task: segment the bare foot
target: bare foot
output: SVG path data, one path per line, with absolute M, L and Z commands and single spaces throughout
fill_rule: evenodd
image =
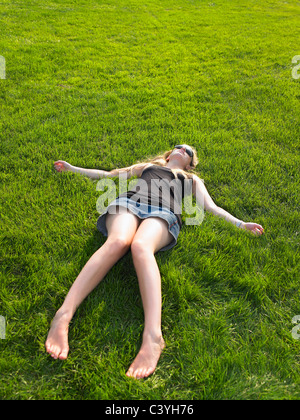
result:
M 55 359 L 60 358 L 58 359 L 64 360 L 67 358 L 69 350 L 68 341 L 68 328 L 70 320 L 69 316 L 64 313 L 57 312 L 52 322 L 51 326 L 45 345 L 47 352 Z
M 141 348 L 139 352 L 126 374 L 127 376 L 132 377 L 137 379 L 146 378 L 154 372 L 162 351 L 165 347 L 165 343 L 162 337 L 154 339 L 150 336 L 143 336 L 143 342 Z

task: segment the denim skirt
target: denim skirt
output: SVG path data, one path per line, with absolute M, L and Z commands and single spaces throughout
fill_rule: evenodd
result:
M 99 217 L 97 221 L 97 228 L 104 236 L 108 236 L 106 225 L 106 214 L 116 214 L 116 207 L 119 206 L 127 208 L 131 212 L 142 220 L 151 217 L 157 217 L 163 219 L 167 222 L 169 231 L 173 237 L 173 240 L 166 246 L 160 249 L 159 251 L 165 251 L 170 249 L 176 245 L 178 236 L 180 231 L 180 227 L 176 215 L 172 212 L 169 209 L 137 202 L 128 198 L 124 197 L 119 197 L 115 199 Z

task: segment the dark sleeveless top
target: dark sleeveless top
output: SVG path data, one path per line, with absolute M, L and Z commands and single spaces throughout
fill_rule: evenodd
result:
M 168 209 L 176 215 L 180 228 L 182 225 L 182 220 L 180 215 L 182 212 L 182 200 L 184 196 L 192 193 L 192 179 L 187 179 L 181 174 L 179 174 L 177 179 L 170 168 L 160 166 L 156 165 L 152 165 L 145 169 L 134 188 L 120 195 L 119 197 L 126 197 L 137 202 L 137 203 L 142 203 Z

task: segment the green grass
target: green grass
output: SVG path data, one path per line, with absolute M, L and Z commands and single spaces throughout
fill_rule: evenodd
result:
M 298 1 L 218 0 L 214 3 L 202 0 L 136 0 L 12 1 L 2 0 L 0 15 L 0 53 L 6 60 L 6 80 L 0 80 L 1 244 L 0 315 L 7 317 L 6 340 L 0 340 L 0 399 L 299 399 L 299 359 L 300 341 L 291 336 L 292 318 L 299 313 L 299 166 L 300 81 L 292 78 L 292 57 L 300 53 L 298 40 L 300 10 Z M 127 378 L 125 372 L 139 349 L 143 327 L 143 310 L 130 252 L 118 263 L 78 310 L 70 328 L 70 355 L 67 361 L 53 361 L 43 349 L 51 319 L 83 265 L 105 239 L 96 229 L 96 182 L 70 173 L 56 174 L 52 163 L 59 158 L 81 167 L 110 169 L 126 166 L 169 148 L 180 141 L 197 148 L 200 161 L 198 172 L 217 204 L 244 221 L 254 221 L 263 225 L 266 235 L 257 238 L 207 213 L 201 226 L 183 226 L 178 244 L 173 250 L 156 254 L 162 277 L 163 307 L 163 333 L 167 345 L 155 374 L 146 380 L 138 381 Z

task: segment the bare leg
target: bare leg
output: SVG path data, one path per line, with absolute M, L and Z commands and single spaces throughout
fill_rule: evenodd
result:
M 76 310 L 81 303 L 88 295 L 99 283 L 104 277 L 113 265 L 128 251 L 133 238 L 140 222 L 138 218 L 122 207 L 121 214 L 112 215 L 108 215 L 106 223 L 108 234 L 108 238 L 101 248 L 95 252 L 86 264 L 76 279 L 66 297 L 62 306 L 57 312 L 50 329 L 45 345 L 47 351 L 55 359 L 66 359 L 69 351 L 68 340 L 68 326 Z
M 143 221 L 136 233 L 131 246 L 132 256 L 138 279 L 144 310 L 145 324 L 141 349 L 127 372 L 127 376 L 133 377 L 138 379 L 146 377 L 153 373 L 155 369 L 162 351 L 165 345 L 162 335 L 161 326 L 161 279 L 154 253 L 171 242 L 173 238 L 168 231 L 166 222 L 158 218 L 148 218 Z

